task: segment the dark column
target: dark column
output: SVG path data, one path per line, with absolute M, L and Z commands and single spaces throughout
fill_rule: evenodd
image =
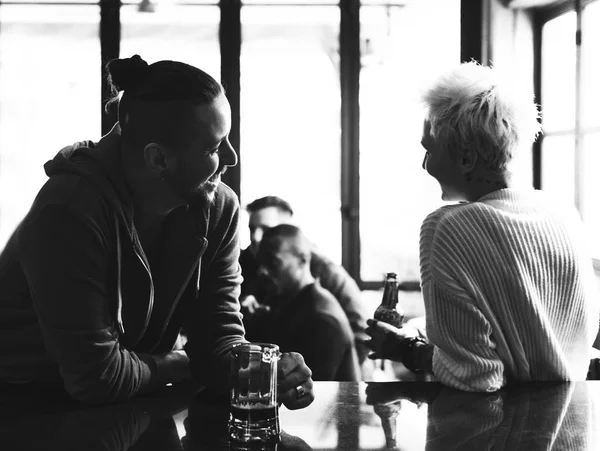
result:
M 120 13 L 121 0 L 100 0 L 100 33 L 101 55 L 101 69 L 102 73 L 101 88 L 101 98 L 102 114 L 101 129 L 102 135 L 108 133 L 117 120 L 117 109 L 113 107 L 109 113 L 105 113 L 105 103 L 113 96 L 106 78 L 105 66 L 110 59 L 118 58 L 120 53 L 120 38 L 121 34 Z
M 361 65 L 360 60 L 360 31 L 359 0 L 340 0 L 341 21 L 340 26 L 340 70 L 341 92 L 341 151 L 342 169 L 341 178 L 342 212 L 342 264 L 351 276 L 358 282 L 360 281 L 360 239 L 359 216 L 360 199 L 359 180 L 359 82 Z
M 219 34 L 221 57 L 221 80 L 226 90 L 226 94 L 231 106 L 232 116 L 232 124 L 229 138 L 238 155 L 240 161 L 236 167 L 230 168 L 225 175 L 223 181 L 233 189 L 239 197 L 240 193 L 241 177 L 240 122 L 240 66 L 241 44 L 241 0 L 220 0 L 221 16 Z
M 534 88 L 535 102 L 541 105 L 542 101 L 541 90 L 541 70 L 542 60 L 541 56 L 542 52 L 542 29 L 543 23 L 539 14 L 534 13 L 533 26 L 533 41 L 534 57 L 533 66 Z M 542 148 L 543 135 L 540 135 L 533 145 L 532 154 L 533 180 L 533 187 L 536 189 L 542 189 L 541 171 L 542 157 L 541 146 Z
M 486 8 L 483 3 L 488 0 L 461 0 L 461 11 L 460 15 L 461 19 L 461 50 L 460 57 L 462 62 L 474 59 L 483 64 L 487 64 L 487 55 L 484 55 L 484 51 L 487 47 L 487 38 L 484 33 L 484 16 Z

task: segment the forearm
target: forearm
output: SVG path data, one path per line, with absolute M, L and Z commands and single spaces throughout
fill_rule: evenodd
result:
M 190 366 L 192 377 L 197 384 L 219 390 L 227 387 L 230 367 L 230 352 L 233 346 L 244 341 L 244 329 L 241 319 L 241 314 L 233 310 L 227 311 L 227 302 L 220 307 L 224 309 L 217 314 L 207 311 L 204 307 L 212 302 L 210 299 L 203 299 L 196 303 L 200 307 L 200 311 L 192 313 L 188 318 L 189 326 L 185 328 L 192 330 L 188 335 L 188 340 L 185 346 L 185 350 L 190 359 Z
M 434 345 L 421 338 L 410 337 L 402 340 L 399 345 L 399 351 L 400 361 L 410 370 L 415 373 L 422 374 L 429 374 L 433 373 L 433 357 Z
M 108 356 L 104 359 L 99 356 L 87 356 L 85 363 L 78 364 L 58 359 L 60 371 L 64 381 L 65 388 L 72 397 L 82 402 L 92 404 L 102 404 L 125 401 L 139 394 L 150 392 L 159 387 L 159 380 L 156 376 L 158 372 L 156 363 L 150 358 L 146 360 L 142 357 L 124 350 L 120 350 L 114 355 Z
M 148 364 L 151 369 L 152 377 L 151 383 L 146 385 L 141 393 L 149 393 L 170 383 L 174 383 L 183 382 L 191 379 L 191 375 L 189 359 L 185 352 L 180 350 L 158 355 L 141 354 L 138 358 Z
M 424 373 L 428 374 L 432 374 L 433 372 L 432 366 L 433 358 L 434 345 L 430 343 L 416 343 L 413 349 L 413 353 L 414 361 L 417 367 L 422 369 Z
M 217 358 L 205 354 L 204 357 L 193 356 L 190 362 L 190 366 L 192 377 L 195 383 L 200 386 L 209 388 L 213 391 L 225 395 L 228 393 L 230 373 L 232 355 L 230 351 Z
M 425 284 L 423 294 L 428 315 L 427 320 L 428 339 L 435 345 L 432 367 L 437 380 L 448 386 L 467 391 L 494 391 L 504 386 L 504 364 L 497 352 L 496 345 L 492 339 L 492 326 L 475 301 L 469 298 L 468 294 L 460 290 L 457 284 L 450 287 L 433 280 Z

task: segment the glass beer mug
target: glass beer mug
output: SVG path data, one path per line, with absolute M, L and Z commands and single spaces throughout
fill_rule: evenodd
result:
M 231 441 L 246 443 L 279 443 L 280 435 L 277 383 L 277 367 L 280 354 L 278 345 L 263 343 L 243 343 L 235 346 L 232 350 L 230 389 L 230 405 L 231 413 L 229 425 L 229 433 Z

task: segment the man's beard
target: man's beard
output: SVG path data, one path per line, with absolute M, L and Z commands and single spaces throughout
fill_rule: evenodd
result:
M 185 178 L 176 173 L 168 172 L 166 176 L 164 176 L 163 181 L 168 184 L 177 196 L 184 200 L 185 203 L 191 207 L 196 208 L 201 208 L 213 206 L 215 196 L 215 192 L 209 193 L 207 189 L 207 182 L 202 183 L 200 186 L 196 186 L 190 187 Z
M 187 190 L 182 193 L 182 196 L 187 203 L 189 205 L 193 207 L 201 207 L 212 206 L 214 203 L 216 191 L 208 192 L 204 183 L 201 186 L 194 189 Z

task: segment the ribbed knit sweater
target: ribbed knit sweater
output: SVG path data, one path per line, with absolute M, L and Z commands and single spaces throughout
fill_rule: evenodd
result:
M 476 391 L 495 391 L 508 382 L 538 380 L 584 380 L 588 370 L 591 348 L 599 327 L 600 297 L 582 222 L 576 209 L 559 205 L 540 191 L 503 189 L 491 193 L 474 202 L 445 206 L 430 214 L 422 224 L 420 247 L 421 281 L 425 305 L 427 336 L 434 346 L 433 373 L 443 384 L 463 390 Z

